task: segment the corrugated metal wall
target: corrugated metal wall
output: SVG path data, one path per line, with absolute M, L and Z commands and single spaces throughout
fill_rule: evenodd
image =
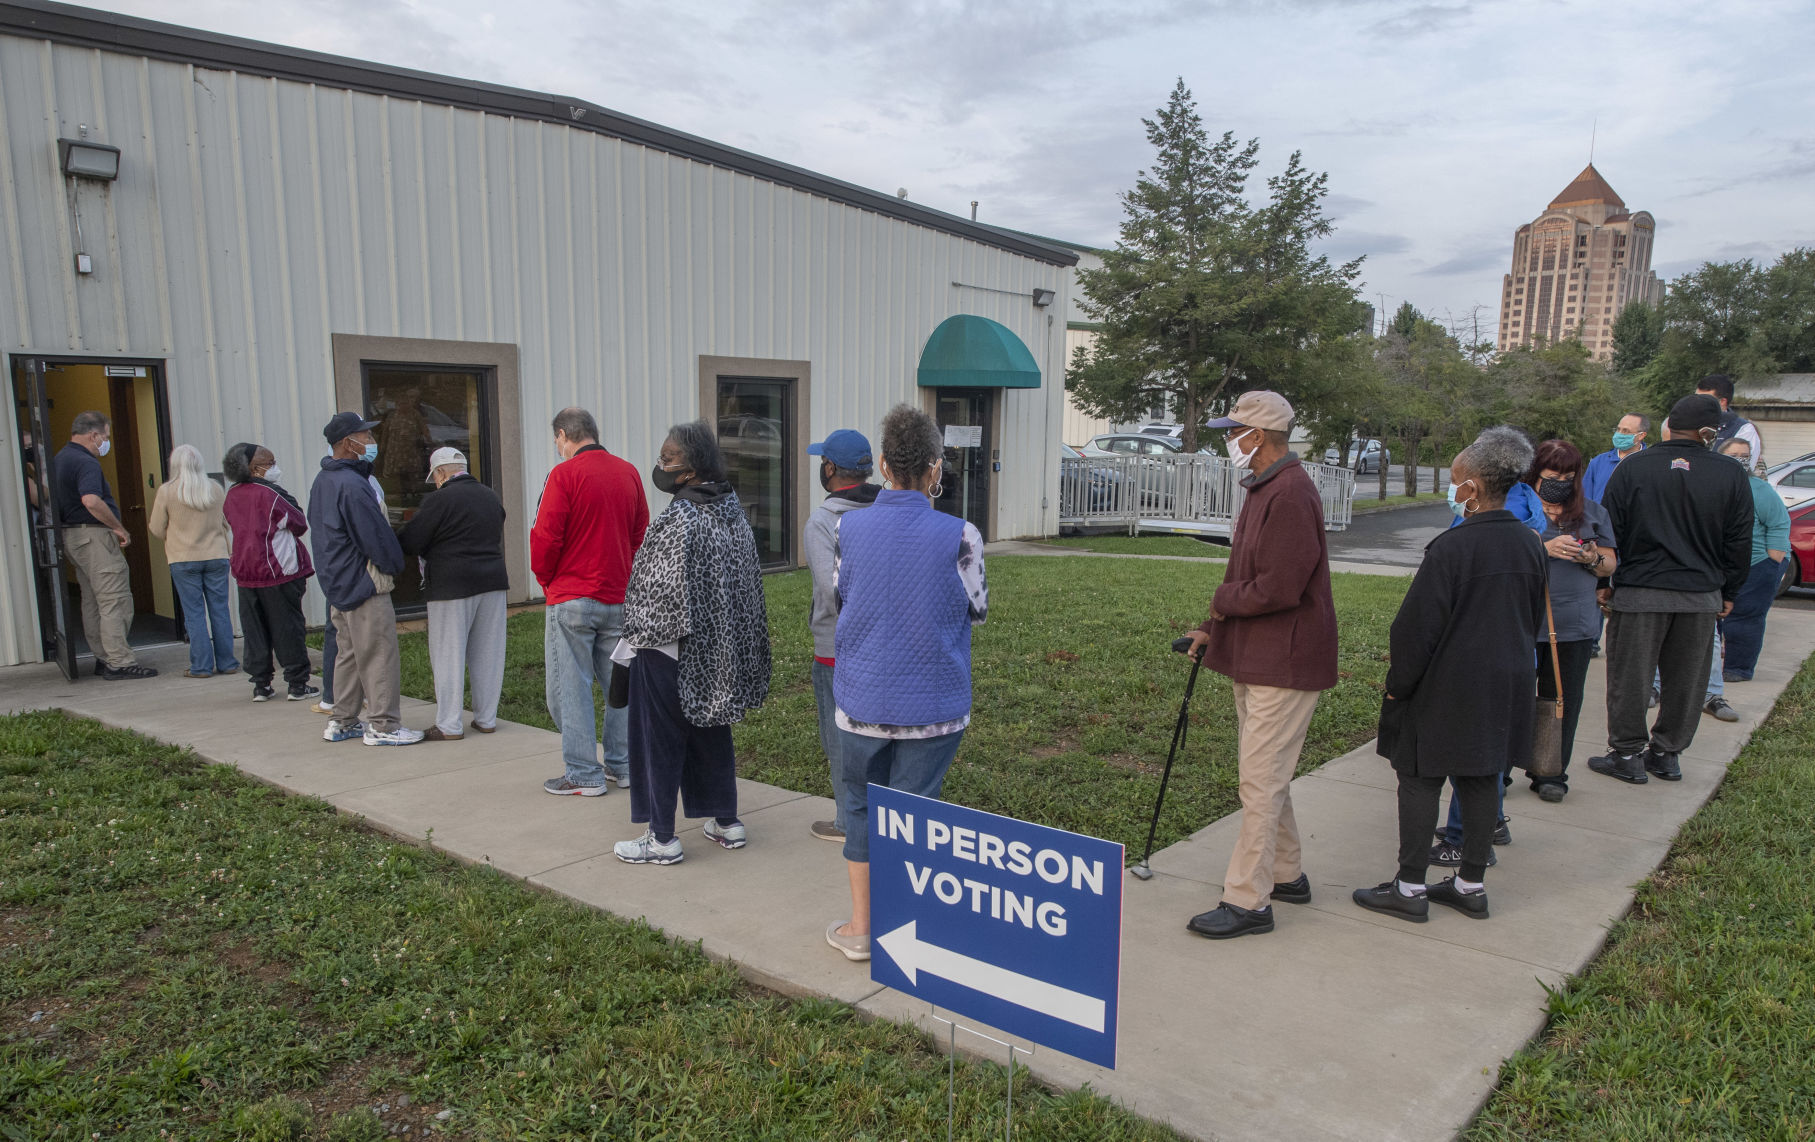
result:
M 235 439 L 262 439 L 281 451 L 292 487 L 305 486 L 323 449 L 319 429 L 333 410 L 331 333 L 517 343 L 520 351 L 526 501 L 511 516 L 525 530 L 553 450 L 542 425 L 570 403 L 595 410 L 606 446 L 646 468 L 667 424 L 697 416 L 700 355 L 811 361 L 811 435 L 850 425 L 870 431 L 893 402 L 918 399 L 913 376 L 922 342 L 945 316 L 964 311 L 995 318 L 1024 338 L 1045 372 L 1045 387 L 1004 394 L 997 529 L 1004 537 L 1053 531 L 1057 465 L 1070 270 L 582 129 L 0 35 L 0 245 L 0 343 L 10 352 L 165 357 L 174 437 L 216 457 Z M 14 432 L 8 431 L 0 480 L 8 613 L 0 618 L 0 660 L 37 659 Z M 118 182 L 68 184 L 58 171 L 56 141 L 79 128 L 123 151 Z M 1052 288 L 1061 301 L 1042 311 L 1026 298 L 952 286 L 953 281 L 1020 292 Z M 74 271 L 76 213 L 95 273 Z

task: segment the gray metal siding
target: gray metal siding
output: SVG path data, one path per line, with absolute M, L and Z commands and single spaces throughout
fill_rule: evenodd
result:
M 811 435 L 848 425 L 871 431 L 892 403 L 919 400 L 913 374 L 923 341 L 943 317 L 966 311 L 1000 320 L 1025 340 L 1045 371 L 1045 388 L 1007 391 L 1001 405 L 998 531 L 1008 537 L 1052 530 L 1058 469 L 1051 453 L 1060 421 L 1069 269 L 659 150 L 558 124 L 0 34 L 0 243 L 0 344 L 9 352 L 165 357 L 173 438 L 217 457 L 235 439 L 264 440 L 280 453 L 292 487 L 304 492 L 322 452 L 318 428 L 333 411 L 332 333 L 517 343 L 521 356 L 525 504 L 511 504 L 513 524 L 526 530 L 553 448 L 541 426 L 570 403 L 595 409 L 606 446 L 646 466 L 668 424 L 697 416 L 697 360 L 703 355 L 811 361 Z M 0 491 L 9 613 L 0 619 L 0 660 L 37 657 L 14 433 L 6 433 Z M 120 180 L 76 188 L 93 275 L 76 276 L 66 183 L 57 169 L 55 139 L 77 133 L 122 148 Z M 1023 292 L 1053 288 L 1060 301 L 1042 311 L 1022 297 L 952 287 L 953 280 Z

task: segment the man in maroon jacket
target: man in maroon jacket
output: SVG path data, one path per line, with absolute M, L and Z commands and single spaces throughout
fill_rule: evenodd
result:
M 1294 410 L 1276 392 L 1256 391 L 1243 394 L 1228 417 L 1211 421 L 1209 427 L 1230 429 L 1225 444 L 1233 464 L 1252 473 L 1241 480 L 1247 496 L 1237 519 L 1226 573 L 1211 602 L 1210 618 L 1191 634 L 1193 657 L 1232 680 L 1239 735 L 1239 784 L 1244 816 L 1217 908 L 1192 918 L 1187 927 L 1203 937 L 1222 939 L 1274 930 L 1271 900 L 1308 904 L 1311 898 L 1290 798 L 1290 787 L 1318 696 L 1337 682 L 1337 634 L 1320 493 L 1287 444 Z
M 544 791 L 557 795 L 600 796 L 609 791 L 609 779 L 629 785 L 627 710 L 606 707 L 603 726 L 604 766 L 600 764 L 593 688 L 609 686 L 612 652 L 622 634 L 622 606 L 633 559 L 650 520 L 640 473 L 598 444 L 596 422 L 586 410 L 568 407 L 552 421 L 555 446 L 561 458 L 546 481 L 531 534 L 531 568 L 545 595 L 545 696 L 549 713 L 561 731 L 565 773 L 544 782 Z

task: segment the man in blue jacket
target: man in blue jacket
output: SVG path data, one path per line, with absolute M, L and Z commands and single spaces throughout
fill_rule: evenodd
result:
M 326 595 L 337 644 L 333 711 L 323 736 L 331 743 L 361 737 L 367 746 L 409 745 L 423 740 L 423 734 L 400 724 L 400 670 L 394 609 L 390 596 L 394 577 L 404 568 L 404 553 L 368 483 L 378 448 L 371 431 L 379 422 L 345 411 L 335 414 L 323 431 L 332 453 L 325 459 L 311 489 L 308 518 L 318 584 Z
M 1620 462 L 1644 449 L 1651 425 L 1648 417 L 1637 413 L 1628 413 L 1621 418 L 1611 439 L 1614 448 L 1596 455 L 1589 460 L 1582 478 L 1582 490 L 1584 498 L 1600 504 L 1607 486 L 1615 469 Z

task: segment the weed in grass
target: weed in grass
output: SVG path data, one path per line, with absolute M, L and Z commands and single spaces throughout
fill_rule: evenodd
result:
M 944 1131 L 946 1060 L 923 1035 L 825 1000 L 797 1002 L 758 992 L 693 947 L 436 854 L 376 836 L 318 801 L 287 797 L 178 749 L 51 712 L 0 719 L 0 1138 L 364 1139 L 397 1135 L 455 1139 L 888 1139 L 933 1137 Z M 1017 1080 L 1016 1117 L 1024 1139 L 1158 1140 L 1172 1134 L 1086 1093 L 1056 1094 Z M 969 1140 L 999 1136 L 1003 1074 L 998 1066 L 958 1063 L 958 1135 Z

